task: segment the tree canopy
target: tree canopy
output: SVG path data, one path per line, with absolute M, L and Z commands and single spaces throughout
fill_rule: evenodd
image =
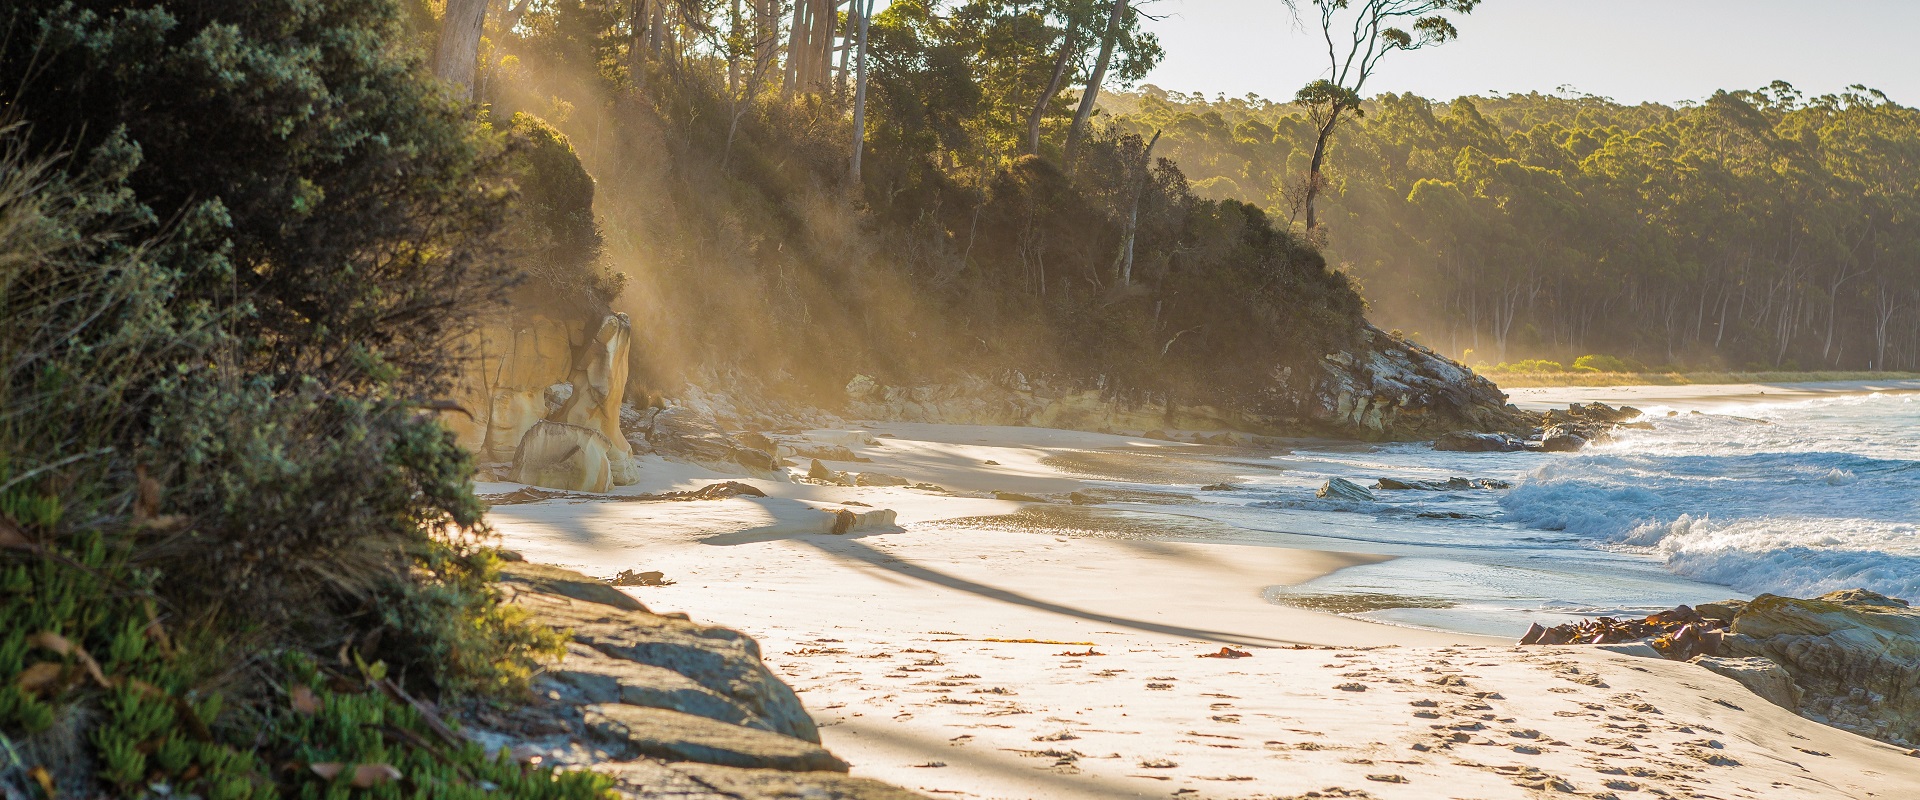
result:
M 1380 322 L 1413 330 L 1444 351 L 1491 363 L 1539 356 L 1564 361 L 1589 352 L 1628 356 L 1649 364 L 1816 369 L 1913 369 L 1920 366 L 1920 233 L 1912 224 L 1920 204 L 1920 113 L 1863 87 L 1815 98 L 1779 82 L 1756 90 L 1725 91 L 1693 106 L 1625 105 L 1594 96 L 1513 95 L 1437 101 L 1389 93 L 1367 100 L 1367 115 L 1336 135 L 1328 170 L 1328 257 L 1357 275 Z M 1243 199 L 1288 217 L 1299 209 L 1298 186 L 1314 142 L 1313 120 L 1290 104 L 1148 91 L 1119 100 L 1126 129 L 1166 131 L 1163 149 L 1193 180 L 1200 196 Z

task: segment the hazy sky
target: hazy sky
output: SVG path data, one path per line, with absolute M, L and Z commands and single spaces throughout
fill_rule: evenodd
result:
M 1902 105 L 1920 105 L 1920 0 L 1486 0 L 1475 13 L 1458 21 L 1462 39 L 1435 49 L 1390 55 L 1364 93 L 1412 91 L 1439 100 L 1470 93 L 1548 91 L 1564 86 L 1626 102 L 1703 100 L 1717 89 L 1757 88 L 1780 78 L 1811 95 L 1832 92 L 1857 82 L 1883 91 Z M 1163 20 L 1148 24 L 1161 37 L 1167 56 L 1146 81 L 1168 89 L 1285 99 L 1327 69 L 1325 45 L 1318 31 L 1297 30 L 1280 0 L 1152 0 L 1140 7 Z M 1300 0 L 1304 20 L 1318 23 L 1309 0 Z

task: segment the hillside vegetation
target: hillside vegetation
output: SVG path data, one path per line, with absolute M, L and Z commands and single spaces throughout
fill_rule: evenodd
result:
M 1433 100 L 1410 95 L 1380 94 L 1335 135 L 1322 211 L 1328 260 L 1356 275 L 1378 323 L 1420 333 L 1418 338 L 1472 364 L 1608 353 L 1659 365 L 1778 370 L 1910 370 L 1920 367 L 1920 133 L 1920 114 L 1864 87 L 1815 98 L 1779 82 L 1759 90 L 1721 92 L 1696 105 L 1627 105 L 1597 97 L 1530 94 Z M 1107 101 L 1124 131 L 1161 133 L 1164 152 L 1191 178 L 1198 196 L 1248 201 L 1285 220 L 1297 215 L 1315 130 L 1299 106 L 1256 98 L 1211 98 L 1148 89 Z
M 512 29 L 491 28 L 480 77 L 482 98 L 497 111 L 536 114 L 566 133 L 593 175 L 609 264 L 630 281 L 616 306 L 634 316 L 640 381 L 659 391 L 691 382 L 832 406 L 857 373 L 900 384 L 1019 373 L 1136 398 L 1179 396 L 1183 402 L 1236 402 L 1266 389 L 1276 369 L 1306 365 L 1353 342 L 1362 322 L 1360 298 L 1305 240 L 1252 204 L 1196 196 L 1179 169 L 1144 137 L 1089 124 L 1068 155 L 1078 90 L 1062 91 L 1039 116 L 1031 113 L 1062 63 L 1061 91 L 1097 65 L 1100 38 L 1076 33 L 1078 49 L 1061 50 L 1068 27 L 1106 23 L 1106 3 L 908 2 L 892 3 L 872 19 L 863 165 L 857 183 L 848 169 L 857 74 L 786 84 L 780 61 L 756 46 L 786 29 L 720 8 L 637 25 L 627 4 L 535 3 Z M 1160 54 L 1131 9 L 1120 27 L 1109 77 L 1138 77 Z

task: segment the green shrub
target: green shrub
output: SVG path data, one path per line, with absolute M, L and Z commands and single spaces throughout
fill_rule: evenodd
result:
M 30 537 L 33 548 L 0 547 L 0 732 L 32 761 L 0 760 L 0 782 L 35 764 L 62 771 L 63 796 L 130 795 L 159 780 L 173 793 L 216 798 L 342 795 L 296 763 L 311 758 L 391 763 L 408 777 L 368 792 L 373 796 L 478 797 L 488 781 L 529 797 L 593 795 L 596 782 L 495 763 L 469 748 L 417 746 L 422 720 L 370 687 L 370 676 L 325 666 L 328 708 L 310 718 L 288 712 L 284 692 L 304 664 L 348 650 L 409 690 L 441 698 L 473 691 L 511 697 L 561 642 L 502 605 L 490 586 L 495 564 L 471 485 L 472 462 L 421 402 L 437 397 L 460 362 L 454 344 L 510 283 L 494 239 L 507 198 L 499 143 L 419 73 L 391 2 L 63 2 L 31 0 L 0 9 L 0 100 L 18 125 L 0 128 L 0 534 Z M 368 719 L 404 732 L 396 739 L 369 740 Z M 75 648 L 46 647 L 40 634 L 58 634 Z
M 1529 359 L 1509 363 L 1503 362 L 1486 371 L 1497 373 L 1558 373 L 1568 371 L 1561 363 L 1549 360 L 1539 359 Z
M 1574 361 L 1573 370 L 1584 372 L 1646 372 L 1646 366 L 1638 361 L 1611 356 L 1594 354 L 1581 356 Z

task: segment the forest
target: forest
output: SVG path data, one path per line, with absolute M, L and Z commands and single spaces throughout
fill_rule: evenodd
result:
M 1253 397 L 1279 366 L 1309 364 L 1351 340 L 1360 327 L 1361 300 L 1303 237 L 1249 202 L 1198 197 L 1148 133 L 1115 130 L 1100 112 L 1101 87 L 1135 82 L 1163 55 L 1140 10 L 1124 2 L 974 0 L 893 2 L 863 23 L 851 4 L 524 2 L 488 21 L 474 85 L 495 114 L 537 115 L 566 134 L 594 181 L 608 268 L 627 277 L 616 307 L 632 314 L 639 348 L 638 379 L 666 391 L 687 382 L 808 402 L 832 402 L 855 373 L 899 384 L 1020 373 L 1137 397 L 1175 392 L 1192 400 Z M 863 133 L 858 167 L 850 163 L 856 125 Z M 862 23 L 869 34 L 865 60 L 858 45 Z
M 1367 100 L 1361 116 L 1337 130 L 1328 165 L 1323 229 L 1326 258 L 1358 281 L 1376 323 L 1404 329 L 1448 355 L 1478 364 L 1602 354 L 1644 367 L 1813 370 L 1920 369 L 1920 146 L 1920 114 L 1864 87 L 1814 98 L 1776 82 L 1755 90 L 1721 91 L 1697 105 L 1629 105 L 1575 93 L 1461 97 L 1445 102 L 1389 92 Z M 1208 97 L 1145 88 L 1109 100 L 1120 131 L 1160 132 L 1163 150 L 1190 178 L 1199 197 L 1249 201 L 1283 220 L 1299 219 L 1315 129 L 1298 104 L 1259 98 Z

